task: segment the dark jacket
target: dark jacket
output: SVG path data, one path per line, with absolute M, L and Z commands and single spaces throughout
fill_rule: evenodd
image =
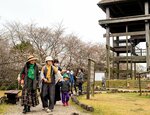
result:
M 24 88 L 36 90 L 38 86 L 39 76 L 39 72 L 38 67 L 35 63 L 34 68 L 34 75 L 35 79 L 33 80 L 32 80 L 29 78 L 28 78 L 27 74 L 28 76 L 29 63 L 27 62 L 23 68 L 21 72 L 21 76 L 23 76 L 22 79 L 24 79 Z
M 82 83 L 83 83 L 84 79 L 83 81 L 83 75 L 85 75 L 81 72 L 77 74 L 77 79 L 76 80 L 77 84 Z
M 68 79 L 67 81 L 63 81 L 59 82 L 61 88 L 61 92 L 69 92 L 70 90 L 70 84 Z

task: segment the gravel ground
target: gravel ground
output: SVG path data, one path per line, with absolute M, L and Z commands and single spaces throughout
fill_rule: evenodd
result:
M 31 112 L 25 114 L 30 115 L 75 115 L 72 113 L 78 113 L 78 115 L 90 115 L 90 113 L 89 113 L 85 110 L 79 111 L 76 107 L 72 105 L 66 106 L 64 107 L 60 101 L 58 101 L 57 104 L 56 104 L 53 112 L 47 113 L 46 111 L 42 110 L 42 106 L 41 103 L 36 107 L 31 108 Z M 25 115 L 23 114 L 22 113 L 23 106 L 22 108 L 19 103 L 17 105 L 13 105 L 6 111 L 8 112 L 2 115 Z

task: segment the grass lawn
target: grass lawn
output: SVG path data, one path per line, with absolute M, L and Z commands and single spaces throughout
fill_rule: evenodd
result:
M 3 114 L 7 109 L 8 105 L 6 104 L 0 104 L 0 114 Z M 0 97 L 4 96 L 4 92 L 6 91 L 0 91 Z
M 0 104 L 0 115 L 3 115 L 4 112 L 6 112 L 10 105 L 4 104 Z
M 4 96 L 4 92 L 6 91 L 1 91 L 0 89 L 0 97 Z
M 93 98 L 92 96 L 90 100 L 86 100 L 86 96 L 82 96 L 77 98 L 83 103 L 93 106 L 95 110 L 94 111 L 93 115 L 150 115 L 150 97 L 140 96 L 138 95 L 140 94 L 132 93 L 117 93 L 109 94 L 105 93 L 107 94 L 95 94 Z
M 7 104 L 3 103 L 5 104 L 0 104 L 0 115 L 2 114 L 3 115 L 4 111 L 5 113 L 9 107 L 10 106 L 12 105 Z M 0 91 L 0 97 L 4 96 L 5 91 Z M 21 95 L 21 93 L 18 94 Z M 6 95 L 5 94 L 5 96 L 6 96 Z

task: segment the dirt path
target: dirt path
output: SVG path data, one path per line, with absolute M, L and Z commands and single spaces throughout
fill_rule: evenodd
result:
M 77 110 L 77 108 L 76 107 L 72 105 L 67 106 L 65 107 L 61 105 L 63 104 L 59 101 L 60 102 L 56 102 L 58 103 L 56 104 L 53 112 L 47 113 L 46 111 L 42 110 L 42 107 L 41 102 L 37 107 L 31 108 L 31 112 L 25 114 L 30 115 L 74 115 L 71 113 L 78 113 L 80 115 L 91 115 L 84 110 L 81 111 Z M 16 104 L 18 105 L 13 105 L 8 109 L 7 113 L 3 114 L 6 115 L 25 115 L 23 114 L 22 113 L 22 109 L 24 108 L 19 105 L 21 104 Z

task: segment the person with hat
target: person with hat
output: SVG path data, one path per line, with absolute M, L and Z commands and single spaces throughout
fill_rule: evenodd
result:
M 45 110 L 49 113 L 50 112 L 52 112 L 54 108 L 55 92 L 55 74 L 57 74 L 58 70 L 54 65 L 53 67 L 53 60 L 51 56 L 47 56 L 45 60 L 46 63 L 44 67 L 43 65 L 40 75 L 42 82 L 42 88 L 41 95 L 42 105 L 44 109 Z
M 32 55 L 31 54 L 28 58 L 28 59 L 20 74 L 21 76 L 21 85 L 23 86 L 22 91 L 21 105 L 24 106 L 23 113 L 30 112 L 30 107 L 32 106 L 34 107 L 38 105 L 39 103 L 38 97 L 37 95 L 37 91 L 39 79 L 39 74 L 38 67 L 36 63 L 37 58 L 36 58 Z
M 69 77 L 67 73 L 63 74 L 63 81 L 62 81 L 59 83 L 61 88 L 62 101 L 63 105 L 64 106 L 68 106 L 69 97 L 70 87 Z

